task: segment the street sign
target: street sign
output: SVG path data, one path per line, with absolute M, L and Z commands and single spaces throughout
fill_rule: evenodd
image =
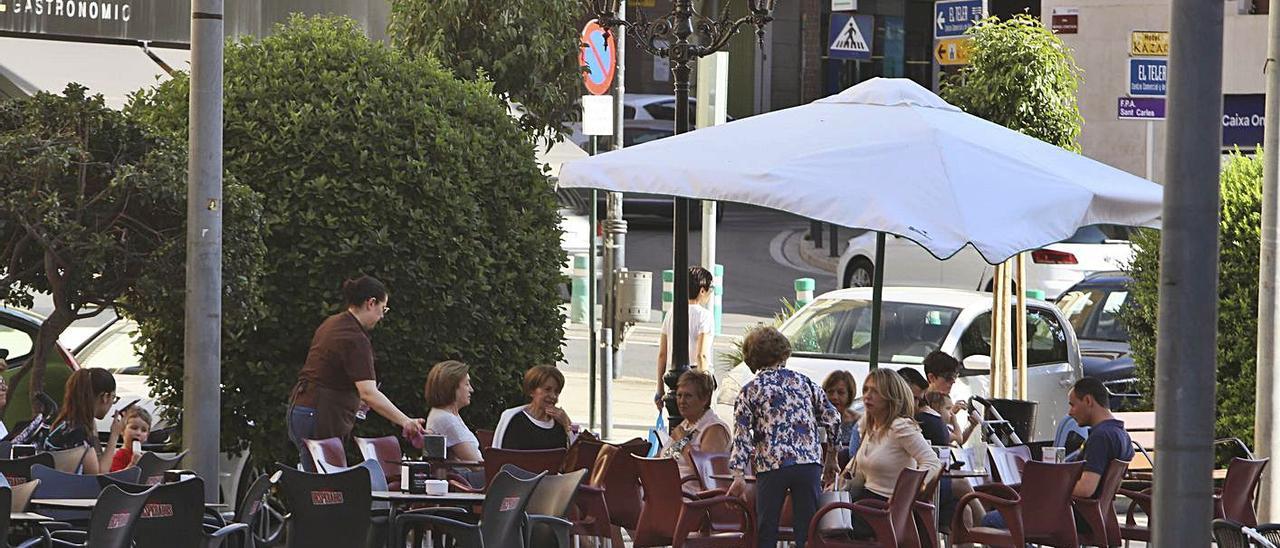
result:
M 1224 96 L 1223 109 L 1223 147 L 1228 149 L 1236 147 L 1243 149 L 1255 149 L 1263 143 L 1265 111 L 1265 94 L 1229 94 Z
M 1053 7 L 1051 17 L 1051 29 L 1054 34 L 1077 34 L 1079 25 L 1079 8 L 1073 7 Z
M 1129 55 L 1137 57 L 1167 57 L 1169 53 L 1170 40 L 1169 33 L 1165 31 L 1132 31 L 1131 35 Z
M 592 136 L 608 136 L 613 135 L 614 118 L 613 113 L 613 95 L 584 95 L 581 99 L 583 113 L 582 122 L 582 134 Z
M 1164 98 L 1119 97 L 1118 102 L 1117 118 L 1124 120 L 1165 120 L 1166 102 Z
M 946 38 L 938 40 L 934 51 L 936 63 L 946 66 L 968 64 L 970 59 L 970 54 L 972 39 L 969 37 L 957 37 L 953 38 Z
M 609 92 L 612 84 L 616 67 L 616 44 L 613 34 L 609 33 L 594 20 L 590 20 L 585 26 L 580 37 L 580 53 L 579 57 L 580 65 L 583 69 L 583 81 L 587 91 L 594 95 L 602 95 Z
M 1167 88 L 1167 59 L 1147 58 L 1130 58 L 1128 65 L 1128 87 L 1130 96 L 1165 97 Z
M 934 32 L 934 38 L 944 38 L 960 36 L 978 20 L 982 19 L 985 15 L 985 0 L 942 0 L 935 3 Z
M 831 11 L 835 12 L 838 11 L 853 11 L 857 9 L 857 0 L 831 0 Z
M 848 59 L 865 60 L 871 58 L 872 46 L 872 38 L 874 34 L 874 17 L 870 15 L 853 15 L 833 13 L 830 20 L 828 57 L 834 59 Z

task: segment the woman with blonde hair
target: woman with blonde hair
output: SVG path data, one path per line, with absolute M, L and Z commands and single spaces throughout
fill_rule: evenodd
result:
M 908 467 L 923 469 L 927 472 L 923 485 L 928 485 L 940 475 L 943 466 L 914 419 L 915 401 L 909 385 L 899 374 L 889 369 L 880 368 L 870 372 L 863 384 L 864 417 L 859 424 L 862 442 L 856 454 L 844 471 L 844 476 L 851 479 L 851 499 L 856 500 L 871 498 L 887 501 L 901 472 Z M 855 515 L 854 536 L 867 537 L 875 534 L 870 526 Z

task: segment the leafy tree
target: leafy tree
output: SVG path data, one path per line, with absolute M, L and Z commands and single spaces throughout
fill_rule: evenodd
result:
M 395 45 L 414 56 L 431 55 L 462 78 L 490 79 L 494 93 L 523 105 L 526 110 L 521 121 L 522 126 L 533 134 L 545 138 L 560 133 L 562 123 L 576 116 L 575 99 L 581 95 L 578 60 L 579 34 L 584 13 L 579 0 L 393 0 L 390 31 Z
M 1218 287 L 1217 412 L 1215 427 L 1216 436 L 1252 440 L 1254 426 L 1257 336 L 1257 306 L 1263 170 L 1262 153 L 1260 149 L 1255 156 L 1246 156 L 1236 152 L 1230 156 L 1221 174 Z M 1134 281 L 1126 306 L 1121 311 L 1121 319 L 1128 329 L 1139 381 L 1139 390 L 1146 398 L 1145 404 L 1150 408 L 1154 394 L 1160 257 L 1160 232 L 1144 228 L 1134 239 L 1135 257 L 1126 269 Z
M 1076 64 L 1069 48 L 1038 19 L 1027 14 L 1019 14 L 1005 21 L 993 16 L 979 21 L 965 33 L 971 41 L 970 63 L 942 80 L 941 97 L 969 113 L 1069 150 L 1079 151 L 1078 139 L 1082 122 L 1077 103 L 1077 94 L 1082 72 Z
M 411 57 L 388 46 L 368 40 L 351 19 L 296 16 L 267 39 L 244 38 L 225 48 L 225 166 L 265 197 L 262 226 L 267 247 L 262 319 L 225 345 L 238 358 L 224 361 L 224 391 L 234 403 L 224 405 L 223 447 L 251 443 L 257 462 L 293 459 L 284 424 L 285 405 L 317 325 L 340 308 L 342 280 L 364 272 L 379 278 L 389 286 L 391 311 L 372 333 L 382 391 L 411 415 L 425 416 L 422 386 L 430 366 L 444 359 L 460 359 L 472 365 L 473 403 L 462 412 L 470 425 L 494 425 L 501 410 L 522 400 L 518 379 L 529 366 L 558 360 L 563 327 L 557 289 L 561 257 L 556 205 L 551 185 L 535 164 L 533 146 L 485 82 L 459 80 L 428 56 Z M 133 104 L 130 111 L 168 135 L 185 136 L 188 80 L 180 75 Z M 164 395 L 169 407 L 181 407 L 180 371 L 171 365 L 165 352 L 177 352 L 179 333 L 158 331 L 147 347 L 149 372 L 173 388 Z M 371 413 L 365 431 L 391 431 L 382 419 Z
M 137 301 L 137 287 L 158 269 L 181 264 L 181 255 L 173 252 L 184 247 L 186 196 L 185 152 L 171 142 L 152 135 L 120 113 L 105 106 L 101 95 L 89 96 L 82 85 L 69 84 L 61 96 L 45 93 L 0 104 L 0 260 L 4 264 L 0 285 L 0 299 L 30 307 L 33 292 L 49 293 L 54 307 L 40 329 L 30 365 L 13 373 L 10 386 L 30 394 L 46 390 L 46 362 L 59 335 L 75 320 L 91 317 L 112 306 L 126 314 Z M 227 232 L 234 234 L 227 251 L 250 261 L 241 265 L 242 278 L 227 281 L 236 294 L 251 294 L 248 284 L 256 274 L 251 262 L 257 222 L 237 222 L 242 216 L 227 220 Z M 232 182 L 227 192 L 237 200 L 235 211 L 253 215 L 254 197 Z M 11 421 L 29 417 L 31 401 L 12 397 L 6 415 Z M 48 392 L 60 400 L 67 370 L 59 368 L 50 374 Z M 177 306 L 180 329 L 182 307 Z

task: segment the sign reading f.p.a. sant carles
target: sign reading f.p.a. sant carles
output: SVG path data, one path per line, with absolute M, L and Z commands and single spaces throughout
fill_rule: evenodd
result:
M 189 43 L 191 5 L 189 0 L 0 0 L 0 30 L 24 34 L 69 37 L 144 40 L 181 43 Z

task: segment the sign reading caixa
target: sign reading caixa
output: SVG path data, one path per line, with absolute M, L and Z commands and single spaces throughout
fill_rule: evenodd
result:
M 1264 134 L 1265 94 L 1224 94 L 1223 109 L 1223 147 L 1229 149 L 1236 147 L 1249 150 L 1254 149 L 1262 143 Z
M 163 42 L 188 43 L 190 28 L 190 0 L 0 0 L 0 31 L 36 35 L 52 35 L 68 37 L 144 40 Z

